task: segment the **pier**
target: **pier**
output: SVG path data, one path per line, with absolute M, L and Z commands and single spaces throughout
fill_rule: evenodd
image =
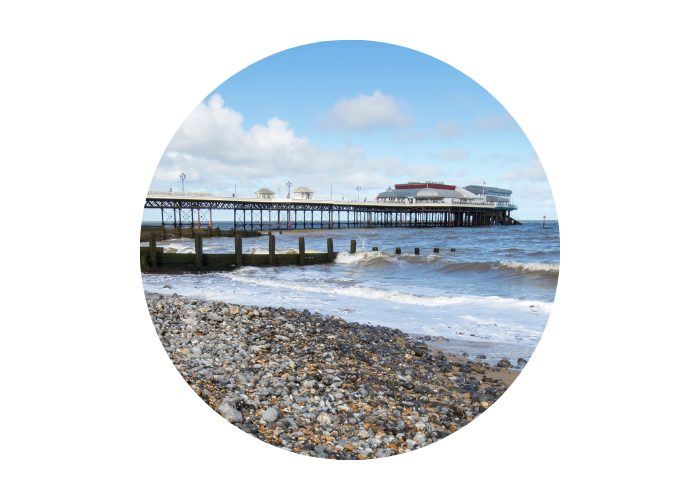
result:
M 213 220 L 213 210 L 227 210 L 232 212 L 232 219 L 219 221 L 233 223 L 234 232 L 240 230 L 274 231 L 300 229 L 384 228 L 393 227 L 419 228 L 424 227 L 480 227 L 496 225 L 519 225 L 520 223 L 511 217 L 511 211 L 518 207 L 505 203 L 480 201 L 444 202 L 419 202 L 415 203 L 335 200 L 295 199 L 284 198 L 276 199 L 244 198 L 198 193 L 159 191 L 149 191 L 143 208 L 160 210 L 162 227 L 183 228 L 211 227 Z

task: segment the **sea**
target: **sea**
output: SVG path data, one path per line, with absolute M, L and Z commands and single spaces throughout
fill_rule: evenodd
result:
M 298 252 L 298 238 L 304 235 L 306 252 L 326 252 L 326 238 L 333 238 L 334 250 L 339 253 L 333 264 L 267 268 L 246 267 L 230 272 L 178 275 L 142 275 L 143 290 L 246 305 L 293 308 L 340 317 L 349 322 L 386 326 L 414 335 L 431 337 L 431 347 L 464 357 L 485 356 L 490 363 L 507 356 L 515 366 L 517 358 L 528 360 L 541 338 L 553 308 L 560 266 L 560 243 L 558 222 L 526 222 L 521 225 L 472 228 L 372 228 L 275 231 L 277 253 Z M 203 238 L 203 253 L 234 253 L 234 238 Z M 167 252 L 194 253 L 194 244 L 192 239 L 174 239 L 157 243 Z M 268 253 L 268 237 L 243 238 L 243 253 Z M 352 239 L 357 241 L 357 253 L 349 254 Z M 214 223 L 222 229 L 230 229 L 232 224 Z

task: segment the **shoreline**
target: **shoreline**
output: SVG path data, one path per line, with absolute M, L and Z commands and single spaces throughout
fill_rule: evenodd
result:
M 495 341 L 472 340 L 468 337 L 460 338 L 446 338 L 442 336 L 432 336 L 427 334 L 408 332 L 402 332 L 417 340 L 425 342 L 428 348 L 442 354 L 451 360 L 459 362 L 482 360 L 486 363 L 494 366 L 493 373 L 504 373 L 509 380 L 514 380 L 526 365 L 535 348 L 530 346 L 523 346 Z M 202 297 L 185 296 L 174 293 L 166 293 L 145 291 L 145 297 L 147 301 L 161 297 L 168 299 L 172 299 L 174 295 L 183 300 L 195 300 L 204 302 L 213 300 Z M 496 363 L 504 357 L 508 358 L 512 366 L 506 369 L 515 373 L 510 375 L 505 371 L 495 367 Z M 525 358 L 526 362 L 518 365 L 517 360 Z M 468 353 L 468 358 L 462 355 Z M 333 314 L 326 314 L 327 317 Z

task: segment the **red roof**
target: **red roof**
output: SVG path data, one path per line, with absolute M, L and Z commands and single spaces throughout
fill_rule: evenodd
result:
M 457 186 L 451 185 L 440 184 L 428 183 L 424 183 L 420 184 L 396 184 L 394 189 L 410 189 L 427 188 L 440 189 L 451 190 L 455 190 Z

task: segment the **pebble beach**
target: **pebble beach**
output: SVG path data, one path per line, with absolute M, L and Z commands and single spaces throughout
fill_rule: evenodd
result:
M 339 317 L 290 308 L 259 307 L 146 292 L 146 301 L 158 336 L 177 370 L 203 401 L 235 427 L 269 444 L 298 454 L 326 459 L 349 460 L 382 458 L 420 449 L 448 436 L 474 420 L 486 410 L 503 394 L 526 360 L 501 359 L 494 366 L 467 353 L 442 353 L 437 346 L 450 340 L 427 336 L 412 336 L 394 328 L 349 322 Z

